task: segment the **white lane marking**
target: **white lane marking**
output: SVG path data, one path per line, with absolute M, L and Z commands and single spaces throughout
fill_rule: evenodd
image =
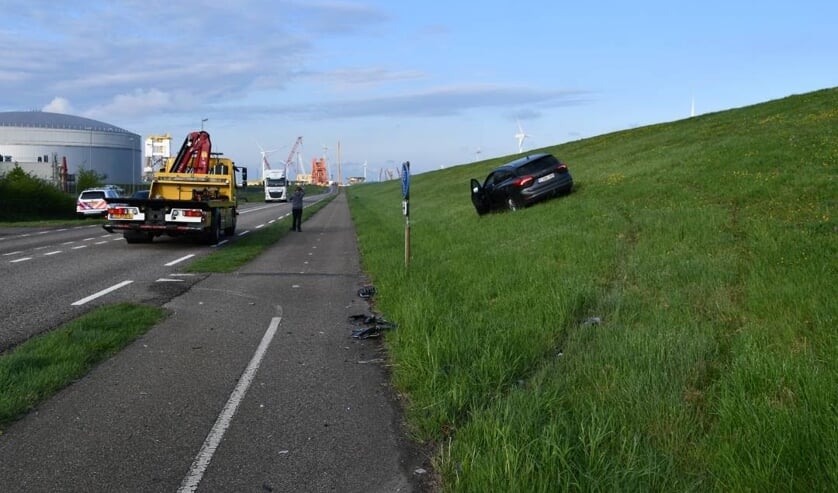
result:
M 4 256 L 9 256 L 19 254 L 23 252 L 21 251 L 12 251 L 14 252 L 9 252 L 2 255 Z
M 72 303 L 71 305 L 76 306 L 82 305 L 97 298 L 116 290 L 121 288 L 133 282 L 132 280 L 126 280 L 89 296 Z
M 271 322 L 249 364 L 240 378 L 238 383 L 206 438 L 198 454 L 191 465 L 188 475 L 184 478 L 177 492 L 195 492 L 214 454 L 233 418 L 241 401 L 244 397 L 252 382 L 264 356 L 278 328 L 282 317 L 273 317 Z
M 249 230 L 245 230 L 245 231 L 240 232 L 237 236 L 241 237 L 246 235 L 250 232 Z
M 159 278 L 154 282 L 184 282 L 184 280 L 182 279 L 161 278 Z
M 264 223 L 262 224 L 260 224 L 255 227 L 256 230 L 257 228 L 257 230 L 262 228 L 266 225 Z
M 194 254 L 190 254 L 165 264 L 164 265 L 168 267 L 184 261 L 190 258 L 195 256 Z
M 73 250 L 78 249 L 82 249 L 88 247 L 85 245 L 82 245 L 78 246 L 72 247 Z
M 57 254 L 63 252 L 60 250 L 56 251 L 53 251 L 44 253 L 43 255 L 45 256 L 49 256 Z
M 14 263 L 31 260 L 33 258 L 31 257 L 22 257 L 24 258 L 14 259 L 16 260 L 11 260 L 10 263 Z

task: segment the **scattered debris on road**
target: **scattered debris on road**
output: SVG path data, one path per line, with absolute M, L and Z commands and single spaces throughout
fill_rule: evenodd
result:
M 383 331 L 395 329 L 396 325 L 381 318 L 375 315 L 356 314 L 349 317 L 350 321 L 358 327 L 352 330 L 351 338 L 366 339 L 380 336 Z
M 366 286 L 359 289 L 358 292 L 358 296 L 364 299 L 371 299 L 374 295 L 376 291 L 375 287 L 370 285 L 371 286 Z

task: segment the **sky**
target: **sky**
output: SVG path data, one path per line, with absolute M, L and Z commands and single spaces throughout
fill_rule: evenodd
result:
M 309 173 L 312 159 L 325 156 L 333 179 L 364 176 L 374 182 L 409 161 L 414 174 L 517 153 L 519 126 L 524 130 L 524 151 L 622 130 L 745 106 L 838 85 L 838 2 L 831 0 L 774 1 L 712 0 L 680 2 L 664 0 L 569 2 L 558 0 L 507 1 L 373 0 L 126 0 L 96 1 L 0 0 L 0 111 L 41 110 L 93 118 L 144 136 L 170 133 L 175 154 L 188 133 L 203 128 L 210 133 L 214 149 L 260 175 L 262 150 L 274 169 L 280 167 L 301 135 L 301 158 Z

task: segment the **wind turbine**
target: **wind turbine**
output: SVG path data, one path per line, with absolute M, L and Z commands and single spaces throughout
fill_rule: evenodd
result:
M 531 135 L 526 134 L 519 120 L 516 120 L 518 128 L 518 132 L 514 136 L 517 141 L 518 147 L 518 153 L 523 153 L 523 144 L 525 139 Z
M 278 149 L 270 150 L 266 151 L 257 141 L 257 146 L 259 147 L 262 160 L 262 171 L 270 169 L 270 165 L 266 157 L 272 153 L 277 152 Z

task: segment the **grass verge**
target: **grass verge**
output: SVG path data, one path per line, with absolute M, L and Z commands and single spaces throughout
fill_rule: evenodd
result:
M 513 156 L 416 175 L 411 180 L 411 261 L 405 269 L 399 181 L 351 186 L 347 191 L 365 270 L 377 289 L 376 307 L 400 328 L 386 335 L 396 387 L 406 396 L 408 418 L 418 438 L 440 444 L 436 463 L 446 491 L 835 491 L 838 487 L 838 358 L 838 223 L 835 218 L 838 171 L 838 87 L 748 107 L 543 148 L 568 162 L 577 187 L 572 194 L 527 209 L 478 217 L 470 201 L 468 183 Z
M 94 366 L 118 352 L 165 317 L 165 311 L 160 308 L 129 304 L 117 304 L 96 309 L 54 331 L 35 337 L 0 356 L 0 435 L 4 427 L 56 392 L 87 373 Z
M 289 216 L 255 232 L 249 234 L 227 245 L 223 248 L 216 249 L 213 253 L 195 260 L 186 268 L 186 272 L 232 272 L 256 257 L 283 237 L 290 232 L 291 217 Z M 303 213 L 303 222 L 324 207 L 335 198 L 335 194 L 331 194 L 317 202 L 304 208 Z

